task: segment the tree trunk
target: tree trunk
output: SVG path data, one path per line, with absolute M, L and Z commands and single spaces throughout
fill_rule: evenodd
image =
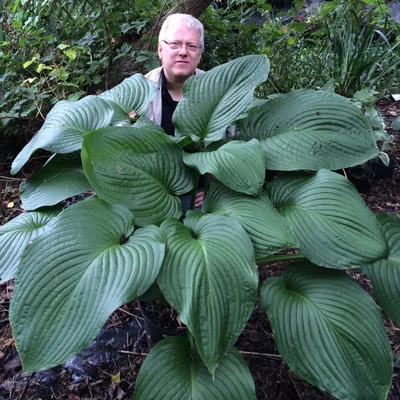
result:
M 179 13 L 190 14 L 197 18 L 200 16 L 211 3 L 211 0 L 176 0 L 172 6 L 166 11 L 161 10 L 160 16 L 157 20 L 153 22 L 153 26 L 146 39 L 141 38 L 133 44 L 133 47 L 136 52 L 143 50 L 155 51 L 156 50 L 152 44 L 154 38 L 158 38 L 159 32 L 164 21 L 169 14 Z M 139 63 L 135 61 L 134 57 L 129 58 L 125 57 L 117 61 L 112 68 L 113 71 L 111 80 L 113 85 L 119 83 L 128 74 L 130 74 L 134 71 L 142 72 L 143 63 Z
M 177 0 L 171 8 L 167 12 L 161 22 L 160 27 L 161 27 L 163 20 L 169 15 L 175 13 L 181 13 L 190 14 L 197 18 L 201 17 L 200 16 L 211 3 L 211 0 Z

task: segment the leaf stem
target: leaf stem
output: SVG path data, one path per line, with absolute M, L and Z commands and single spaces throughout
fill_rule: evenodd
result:
M 195 209 L 194 208 L 196 197 L 198 186 L 200 173 L 196 169 L 195 174 L 195 184 L 192 191 L 191 196 L 191 200 L 189 209 L 191 210 Z
M 283 255 L 278 255 L 269 257 L 266 259 L 257 263 L 258 264 L 266 265 L 273 264 L 278 262 L 287 261 L 298 261 L 307 260 L 306 256 L 303 254 L 281 254 Z
M 209 189 L 209 185 L 210 183 L 208 174 L 205 174 L 204 177 L 204 198 L 205 198 L 207 194 Z
M 187 336 L 187 340 L 188 339 L 190 343 L 192 348 L 196 347 L 195 346 L 194 338 L 190 331 L 189 330 L 188 328 L 186 332 Z

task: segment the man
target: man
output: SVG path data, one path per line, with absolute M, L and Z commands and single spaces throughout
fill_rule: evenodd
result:
M 149 72 L 146 77 L 154 83 L 157 90 L 156 98 L 150 105 L 146 116 L 155 123 L 163 128 L 166 133 L 172 135 L 174 134 L 174 128 L 171 121 L 173 113 L 178 103 L 182 97 L 182 88 L 186 80 L 193 75 L 204 72 L 197 68 L 201 58 L 201 54 L 204 49 L 204 29 L 202 24 L 195 18 L 187 14 L 171 14 L 164 22 L 160 30 L 158 46 L 158 53 L 162 66 Z
M 162 66 L 151 71 L 145 76 L 154 83 L 157 91 L 156 98 L 149 106 L 147 113 L 147 117 L 157 125 L 161 126 L 167 134 L 174 135 L 174 127 L 172 123 L 172 115 L 178 103 L 182 97 L 182 88 L 187 79 L 192 76 L 204 72 L 196 68 L 198 67 L 204 47 L 204 28 L 200 21 L 188 14 L 172 14 L 166 18 L 160 30 L 158 46 L 158 53 Z M 204 198 L 204 190 L 199 190 L 196 195 L 195 207 L 200 207 Z

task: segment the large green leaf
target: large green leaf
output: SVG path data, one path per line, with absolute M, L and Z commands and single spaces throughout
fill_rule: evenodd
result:
M 279 351 L 288 365 L 299 377 L 308 381 L 319 388 L 328 391 L 339 399 L 363 400 L 368 399 L 385 400 L 391 385 L 393 369 L 393 358 L 390 345 L 384 329 L 382 318 L 378 308 L 370 296 L 365 292 L 343 271 L 320 268 L 308 263 L 301 263 L 288 266 L 280 278 L 268 278 L 261 288 L 261 305 L 269 316 Z
M 216 141 L 225 137 L 227 127 L 234 121 L 243 116 L 252 100 L 255 87 L 267 79 L 269 70 L 269 62 L 265 55 L 251 55 L 236 59 L 202 74 L 195 75 L 187 80 L 183 88 L 183 97 L 179 103 L 173 116 L 173 121 L 178 136 L 190 136 L 194 142 L 202 139 L 209 141 Z
M 183 159 L 186 165 L 197 168 L 201 174 L 211 173 L 220 181 L 230 188 L 235 191 L 252 195 L 259 195 L 264 182 L 265 170 L 265 161 L 263 152 L 258 140 L 254 139 L 248 142 L 233 141 L 223 145 L 218 150 L 195 153 L 185 153 Z
M 372 129 L 360 110 L 348 99 L 332 93 L 310 90 L 300 90 L 280 96 L 252 109 L 247 118 L 239 121 L 240 131 L 239 139 L 249 140 L 256 137 L 261 143 L 265 152 L 267 169 L 282 170 L 295 170 L 299 169 L 318 170 L 324 168 L 333 170 L 357 165 L 376 156 L 378 152 L 375 143 Z
M 141 74 L 134 74 L 133 76 L 126 78 L 123 82 L 111 89 L 100 94 L 100 97 L 105 100 L 114 111 L 112 122 L 112 124 L 117 124 L 124 121 L 129 121 L 128 114 L 129 112 L 134 111 L 139 116 L 144 115 L 150 102 L 154 100 L 156 93 L 156 91 L 153 83 L 147 79 Z
M 189 341 L 183 337 L 169 337 L 156 345 L 145 360 L 140 370 L 137 380 L 133 400 L 228 400 L 256 400 L 254 382 L 246 363 L 235 348 L 232 347 L 217 369 L 214 378 L 210 375 L 198 354 L 192 349 Z
M 255 257 L 257 262 L 264 260 L 271 254 L 283 249 L 298 246 L 297 242 L 290 230 L 288 223 L 275 209 L 271 201 L 265 192 L 258 198 L 235 192 L 216 182 L 213 182 L 207 195 L 202 207 L 202 211 L 208 213 L 229 215 L 235 218 L 247 232 L 253 244 L 255 252 Z
M 13 329 L 13 333 L 25 373 L 50 368 L 63 362 L 87 346 L 96 336 L 112 312 L 121 305 L 145 293 L 156 279 L 163 259 L 165 246 L 164 236 L 158 227 L 151 226 L 137 230 L 133 236 L 134 219 L 130 211 L 120 205 L 111 206 L 101 200 L 88 199 L 63 211 L 52 224 L 48 230 L 27 247 L 22 257 L 11 305 L 10 321 Z
M 388 251 L 387 244 L 382 231 L 374 215 L 367 207 L 352 184 L 341 175 L 327 170 L 322 170 L 317 173 L 283 173 L 267 187 L 267 191 L 274 205 L 282 215 L 286 217 L 306 257 L 314 263 L 323 266 L 335 268 L 346 268 L 364 265 L 375 261 L 386 256 Z
M 0 227 L 0 284 L 14 277 L 17 271 L 22 253 L 27 245 L 43 233 L 46 226 L 53 217 L 60 211 L 52 209 L 28 213 L 23 213 L 6 224 Z
M 42 127 L 32 139 L 22 150 L 15 159 L 12 164 L 11 174 L 15 174 L 23 167 L 30 157 L 32 153 L 41 148 L 56 153 L 68 153 L 81 149 L 82 137 L 84 133 L 109 125 L 111 122 L 113 114 L 113 110 L 105 101 L 98 97 L 94 96 L 88 96 L 76 102 L 62 101 L 58 102 L 48 114 L 45 122 Z
M 186 193 L 193 188 L 193 170 L 187 167 L 183 162 L 182 149 L 176 144 L 159 128 L 154 125 L 140 124 L 138 127 L 108 127 L 85 135 L 82 151 L 82 158 L 84 171 L 91 185 L 99 197 L 111 203 L 122 204 L 131 210 L 135 216 L 135 223 L 141 226 L 153 223 L 159 223 L 168 216 L 175 217 L 181 217 L 181 202 L 178 196 Z
M 254 261 L 254 251 L 249 237 L 236 220 L 230 217 L 219 215 L 203 215 L 194 211 L 189 211 L 184 221 L 185 226 L 175 219 L 166 220 L 161 226 L 167 238 L 166 255 L 160 274 L 157 280 L 162 291 L 169 304 L 179 312 L 181 321 L 186 324 L 194 337 L 200 354 L 208 369 L 213 374 L 226 353 L 238 338 L 252 312 L 256 298 L 258 281 L 256 265 Z
M 398 324 L 400 324 L 400 219 L 392 215 L 380 214 L 377 218 L 385 235 L 389 248 L 389 254 L 386 259 L 382 259 L 371 265 L 365 266 L 361 269 L 366 273 L 370 279 L 378 300 L 387 315 Z
M 26 181 L 22 182 L 20 189 L 23 208 L 27 210 L 33 210 L 41 207 L 54 205 L 70 197 L 86 191 L 91 187 L 83 172 L 81 161 L 80 152 L 75 152 L 66 154 L 57 154 L 52 157 L 39 172 Z

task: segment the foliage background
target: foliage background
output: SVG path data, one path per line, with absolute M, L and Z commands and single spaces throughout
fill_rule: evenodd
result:
M 152 30 L 159 19 L 175 2 L 171 0 L 129 0 L 125 1 L 91 0 L 4 0 L 0 13 L 0 136 L 1 150 L 16 152 L 39 128 L 52 106 L 59 100 L 77 100 L 88 94 L 96 94 L 113 86 L 137 71 L 144 73 L 159 65 L 156 48 L 157 39 Z M 352 97 L 361 89 L 375 90 L 374 101 L 382 95 L 399 92 L 399 25 L 383 0 L 375 1 L 367 0 L 297 1 L 219 0 L 213 1 L 201 17 L 206 33 L 205 53 L 200 67 L 206 70 L 246 54 L 266 54 L 271 61 L 271 73 L 268 80 L 257 89 L 257 96 L 264 98 L 271 94 L 284 93 L 300 88 L 327 88 L 345 96 Z

